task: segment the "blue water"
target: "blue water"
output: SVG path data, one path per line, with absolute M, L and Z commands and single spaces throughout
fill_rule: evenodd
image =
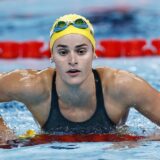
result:
M 156 0 L 127 0 L 119 0 L 115 1 L 105 0 L 100 0 L 84 1 L 80 0 L 70 1 L 61 0 L 57 1 L 49 0 L 26 0 L 28 1 L 20 0 L 2 0 L 0 3 L 0 40 L 14 40 L 18 41 L 38 39 L 48 42 L 49 33 L 49 29 L 52 23 L 57 17 L 66 13 L 74 13 L 72 12 L 80 13 L 89 17 L 95 21 L 93 12 L 90 11 L 95 7 L 104 7 L 108 8 L 123 5 L 129 6 L 133 9 L 131 21 L 129 23 L 119 18 L 120 23 L 115 25 L 113 18 L 117 18 L 117 15 L 112 17 L 112 20 L 103 20 L 104 14 L 100 15 L 101 21 L 99 22 L 94 22 L 95 28 L 95 34 L 97 39 L 112 37 L 124 39 L 125 38 L 134 38 L 141 37 L 149 40 L 160 36 L 160 21 L 158 17 L 160 13 L 159 8 L 160 2 Z M 18 148 L 8 150 L 0 149 L 0 160 L 29 160 L 27 159 L 34 160 L 77 160 L 81 159 L 86 160 L 136 160 L 156 160 L 160 159 L 159 156 L 160 145 L 158 141 L 156 142 L 124 143 L 54 143 L 30 147 Z M 93 62 L 93 67 L 104 66 L 108 66 L 133 72 L 143 78 L 156 89 L 160 91 L 160 57 L 137 58 L 127 59 L 123 58 L 117 59 L 98 59 Z M 14 101 L 9 103 L 0 103 L 0 112 L 9 127 L 13 129 L 17 135 L 23 134 L 27 129 L 35 129 L 38 133 L 40 130 L 38 125 L 34 120 L 31 114 L 22 103 Z M 126 124 L 129 132 L 139 135 L 150 135 L 156 133 L 160 133 L 159 127 L 154 124 L 133 109 L 132 109 Z M 0 60 L 0 72 L 7 72 L 16 69 L 24 69 L 28 68 L 37 69 L 43 69 L 51 66 L 51 65 L 48 59 L 39 60 L 27 59 L 19 59 L 15 60 Z M 64 7 L 64 2 L 65 4 L 65 10 Z

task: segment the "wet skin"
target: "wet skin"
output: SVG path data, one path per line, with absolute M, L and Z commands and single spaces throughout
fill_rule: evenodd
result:
M 96 95 L 94 77 L 92 71 L 92 62 L 95 57 L 95 53 L 89 40 L 82 35 L 74 34 L 70 34 L 56 40 L 56 41 L 53 47 L 51 60 L 55 62 L 55 68 L 49 68 L 40 71 L 34 70 L 16 70 L 12 72 L 0 74 L 0 102 L 5 102 L 15 100 L 22 102 L 27 106 L 35 119 L 39 122 L 40 126 L 43 126 L 47 120 L 51 105 L 51 97 L 52 79 L 55 69 L 56 71 L 56 87 L 59 99 L 58 101 L 61 112 L 65 118 L 75 122 L 82 122 L 88 120 L 94 114 L 96 107 Z M 126 71 L 105 67 L 96 69 L 100 76 L 102 82 L 104 102 L 106 111 L 112 121 L 118 125 L 124 123 L 127 117 L 130 107 L 133 107 L 156 124 L 160 125 L 160 93 L 150 86 L 147 82 L 133 74 Z M 4 120 L 0 119 L 1 123 Z

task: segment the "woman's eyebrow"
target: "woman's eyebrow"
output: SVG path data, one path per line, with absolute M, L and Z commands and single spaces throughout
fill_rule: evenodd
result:
M 89 46 L 86 44 L 81 44 L 79 45 L 78 45 L 74 48 L 79 48 L 85 46 Z
M 67 48 L 69 47 L 66 45 L 62 45 L 60 44 L 56 46 L 56 48 L 60 47 Z

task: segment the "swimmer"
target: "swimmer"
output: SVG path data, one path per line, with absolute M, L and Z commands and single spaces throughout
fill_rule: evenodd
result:
M 133 107 L 142 114 L 158 125 L 160 125 L 160 93 L 151 86 L 143 79 L 129 72 L 108 67 L 104 67 L 93 69 L 92 64 L 93 59 L 96 58 L 95 51 L 96 44 L 94 36 L 94 31 L 91 23 L 85 17 L 74 14 L 68 14 L 61 17 L 56 20 L 51 29 L 50 36 L 51 61 L 55 63 L 55 68 L 49 68 L 42 70 L 17 70 L 7 73 L 0 73 L 0 102 L 8 102 L 14 100 L 24 103 L 32 114 L 34 118 L 40 125 L 43 131 L 47 133 L 62 134 L 74 134 L 103 133 L 115 132 L 116 126 L 124 124 L 127 119 L 128 113 L 130 108 Z M 0 119 L 1 124 L 4 122 Z

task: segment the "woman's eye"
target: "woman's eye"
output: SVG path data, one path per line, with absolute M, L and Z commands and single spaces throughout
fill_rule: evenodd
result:
M 67 55 L 68 51 L 66 50 L 59 50 L 58 53 L 59 54 L 63 56 Z
M 79 55 L 83 55 L 88 51 L 85 49 L 80 49 L 77 51 Z

